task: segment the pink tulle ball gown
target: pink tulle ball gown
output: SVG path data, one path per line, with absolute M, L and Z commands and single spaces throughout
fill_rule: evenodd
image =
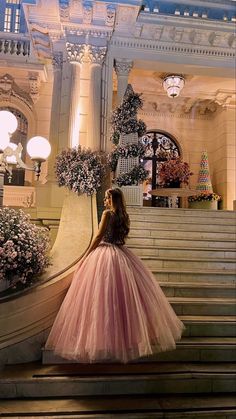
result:
M 99 246 L 86 257 L 75 273 L 73 280 L 56 318 L 46 344 L 46 349 L 52 350 L 57 354 L 64 358 L 84 363 L 109 361 L 125 363 L 129 361 L 163 351 L 175 349 L 175 342 L 180 339 L 184 328 L 183 323 L 179 320 L 152 274 L 143 264 L 139 258 L 135 255 L 124 245 L 116 242 L 111 236 L 108 230 Z

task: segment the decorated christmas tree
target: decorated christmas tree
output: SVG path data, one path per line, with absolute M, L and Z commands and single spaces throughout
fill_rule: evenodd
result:
M 198 176 L 198 182 L 196 187 L 196 191 L 197 190 L 202 193 L 213 193 L 213 190 L 211 180 L 209 167 L 208 156 L 207 151 L 203 151 L 202 153 L 200 165 L 200 168 Z
M 139 142 L 139 137 L 143 136 L 146 131 L 146 125 L 142 120 L 138 120 L 137 115 L 138 109 L 141 109 L 143 104 L 140 94 L 134 93 L 132 86 L 128 85 L 122 104 L 113 111 L 111 121 L 113 130 L 111 139 L 114 145 L 114 149 L 109 156 L 109 164 L 112 171 L 116 175 L 112 183 L 116 183 L 119 187 L 124 186 L 137 185 L 145 179 L 148 174 L 147 172 L 140 163 L 140 158 L 144 156 L 145 150 L 145 146 Z

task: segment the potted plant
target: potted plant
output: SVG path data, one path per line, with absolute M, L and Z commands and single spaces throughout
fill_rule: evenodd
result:
M 174 159 L 173 158 L 163 162 L 160 164 L 159 175 L 160 184 L 161 186 L 172 187 L 180 187 L 181 183 L 184 184 L 188 185 L 190 176 L 194 174 L 190 171 L 189 163 L 185 162 L 179 157 Z
M 77 194 L 87 194 L 87 196 L 94 195 L 101 186 L 103 176 L 105 172 L 105 167 L 101 161 L 101 156 L 97 153 L 85 148 L 79 147 L 63 150 L 56 158 L 56 175 L 59 187 L 64 186 Z
M 198 209 L 217 209 L 218 207 L 218 203 L 221 199 L 221 196 L 215 193 L 205 191 L 207 192 L 202 192 L 197 195 L 188 197 L 189 207 L 189 208 Z

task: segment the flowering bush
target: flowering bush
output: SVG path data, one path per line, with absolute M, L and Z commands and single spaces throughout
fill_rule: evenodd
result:
M 140 157 L 140 158 L 144 156 L 146 147 L 142 144 L 140 143 L 138 144 L 130 144 L 126 146 L 117 146 L 108 156 L 108 166 L 109 164 L 111 170 L 115 172 L 117 165 L 119 157 L 125 158 L 132 157 Z
M 167 185 L 174 181 L 178 181 L 182 183 L 188 184 L 190 176 L 194 174 L 190 171 L 189 165 L 187 162 L 183 162 L 180 157 L 175 159 L 171 159 L 164 162 L 160 164 L 160 169 L 159 173 L 160 181 L 161 184 Z
M 137 166 L 134 166 L 129 172 L 125 173 L 123 173 L 115 179 L 112 181 L 115 183 L 120 187 L 122 186 L 137 185 L 141 182 L 143 182 L 149 176 L 149 172 L 147 170 L 143 169 L 145 168 L 141 165 Z
M 45 268 L 49 265 L 49 259 L 48 255 L 49 245 L 49 237 L 48 232 L 45 228 L 41 228 L 36 226 L 30 222 L 29 215 L 27 215 L 21 210 L 15 210 L 7 207 L 0 209 L 0 280 L 7 280 L 13 287 L 18 281 L 24 284 L 28 284 L 32 283 L 33 277 L 35 275 L 41 274 Z
M 189 202 L 206 201 L 219 201 L 221 200 L 221 196 L 215 193 L 203 192 L 197 195 L 187 197 Z
M 101 185 L 102 177 L 105 171 L 99 155 L 95 152 L 93 152 L 89 149 L 82 149 L 80 145 L 76 148 L 64 150 L 56 157 L 56 174 L 59 186 L 65 186 L 76 193 L 85 193 L 89 195 L 95 194 Z

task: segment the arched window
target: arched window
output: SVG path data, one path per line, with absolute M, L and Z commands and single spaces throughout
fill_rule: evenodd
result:
M 11 137 L 10 142 L 14 143 L 16 144 L 21 143 L 23 147 L 22 160 L 25 161 L 27 133 L 28 131 L 28 123 L 26 117 L 18 110 L 14 108 L 8 107 L 2 107 L 0 110 L 7 110 L 14 114 L 16 117 L 18 121 L 18 125 L 17 129 L 13 134 Z M 25 170 L 21 168 L 18 169 L 13 169 L 13 174 L 10 185 L 20 186 L 24 186 Z M 9 184 L 9 180 L 7 175 L 6 173 L 4 181 L 4 184 L 8 185 Z
M 145 155 L 143 159 L 143 164 L 145 169 L 149 171 L 149 177 L 146 183 L 144 191 L 144 201 L 152 201 L 152 206 L 168 206 L 167 198 L 153 197 L 149 194 L 149 190 L 156 189 L 159 185 L 158 172 L 160 163 L 170 158 L 176 158 L 181 155 L 180 150 L 173 136 L 163 131 L 156 130 L 152 130 L 147 132 L 142 138 L 141 142 L 147 146 Z

